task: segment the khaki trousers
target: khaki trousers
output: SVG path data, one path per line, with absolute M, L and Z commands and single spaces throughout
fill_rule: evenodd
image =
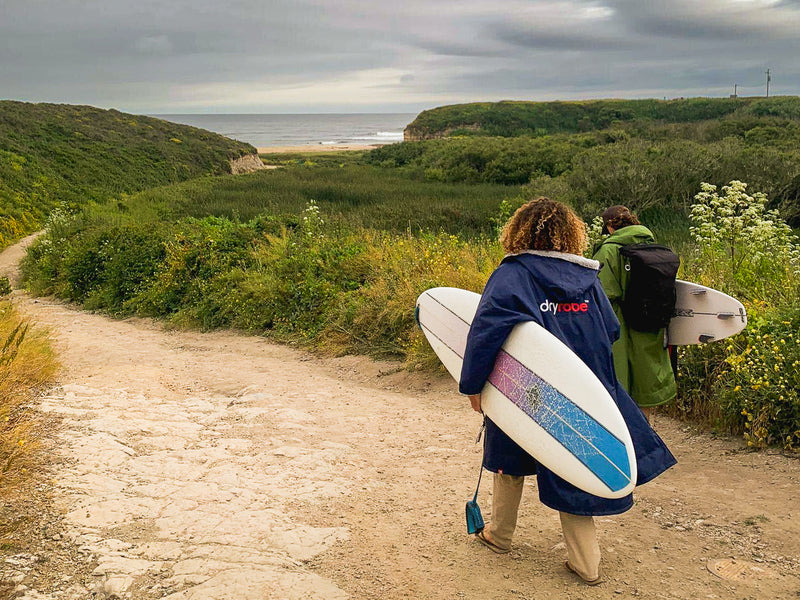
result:
M 569 565 L 582 577 L 587 580 L 595 580 L 599 575 L 601 557 L 593 517 L 559 512 Z M 493 492 L 490 523 L 487 528 L 490 538 L 499 547 L 509 550 L 517 522 L 517 516 L 525 477 L 494 473 Z

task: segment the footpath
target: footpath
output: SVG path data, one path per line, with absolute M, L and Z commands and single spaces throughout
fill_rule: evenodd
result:
M 476 483 L 481 450 L 473 443 L 481 421 L 447 377 L 402 371 L 397 365 L 355 357 L 324 359 L 258 338 L 227 332 L 202 333 L 172 330 L 142 319 L 117 320 L 84 312 L 51 299 L 34 299 L 17 290 L 12 297 L 22 313 L 50 330 L 63 367 L 59 383 L 42 398 L 40 410 L 56 423 L 49 438 L 51 469 L 33 504 L 40 510 L 41 535 L 31 540 L 28 552 L 10 555 L 0 548 L 0 578 L 9 597 L 27 600 L 140 599 L 200 600 L 493 599 L 645 598 L 800 599 L 800 460 L 775 452 L 749 452 L 739 440 L 720 439 L 665 417 L 656 417 L 656 427 L 679 460 L 679 465 L 635 493 L 635 507 L 624 515 L 597 520 L 607 582 L 590 590 L 563 569 L 564 551 L 557 514 L 539 505 L 533 480 L 527 483 L 513 552 L 497 556 L 465 534 L 464 506 Z M 0 272 L 13 273 L 21 248 L 12 248 L 0 257 Z M 486 479 L 478 500 L 488 521 L 491 506 L 490 479 Z

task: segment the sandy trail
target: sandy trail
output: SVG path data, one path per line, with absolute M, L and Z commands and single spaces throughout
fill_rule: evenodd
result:
M 42 410 L 61 417 L 52 482 L 53 511 L 61 516 L 60 546 L 75 549 L 79 564 L 62 573 L 65 563 L 56 559 L 26 567 L 18 556 L 0 572 L 23 582 L 14 594 L 27 600 L 99 598 L 244 599 L 298 599 L 619 598 L 800 598 L 800 461 L 775 453 L 748 453 L 738 441 L 720 440 L 661 416 L 656 426 L 679 459 L 679 466 L 636 492 L 636 506 L 623 516 L 598 519 L 607 582 L 591 591 L 563 569 L 564 552 L 557 515 L 537 502 L 534 483 L 527 484 L 513 553 L 496 556 L 466 535 L 463 510 L 475 484 L 480 455 L 473 441 L 480 422 L 448 378 L 402 372 L 395 365 L 358 358 L 323 359 L 258 338 L 226 332 L 202 333 L 170 330 L 141 319 L 114 320 L 48 299 L 35 300 L 15 291 L 15 303 L 34 320 L 50 328 L 64 367 L 60 384 L 43 399 Z M 732 568 L 755 565 L 744 580 L 718 578 L 707 569 L 710 559 L 737 559 Z M 12 271 L 20 249 L 0 256 L 0 271 Z M 490 477 L 478 498 L 487 519 L 490 513 Z

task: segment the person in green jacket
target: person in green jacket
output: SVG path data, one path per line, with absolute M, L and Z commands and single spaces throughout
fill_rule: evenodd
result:
M 610 301 L 621 326 L 620 338 L 612 345 L 615 371 L 618 379 L 650 420 L 655 407 L 673 399 L 677 393 L 675 380 L 668 351 L 665 345 L 665 331 L 649 332 L 635 331 L 627 325 L 622 313 L 621 303 L 628 283 L 628 276 L 623 258 L 620 254 L 621 246 L 642 243 L 654 243 L 655 239 L 651 231 L 640 223 L 637 217 L 626 207 L 618 205 L 608 208 L 602 215 L 605 233 L 611 234 L 596 248 L 593 258 L 601 263 L 599 279 Z

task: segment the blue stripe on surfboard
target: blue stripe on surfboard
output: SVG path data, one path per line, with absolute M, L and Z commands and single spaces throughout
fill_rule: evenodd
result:
M 492 373 L 488 381 L 567 449 L 611 490 L 616 492 L 629 485 L 632 477 L 627 451 L 624 444 L 582 409 L 507 353 L 501 350 Z

